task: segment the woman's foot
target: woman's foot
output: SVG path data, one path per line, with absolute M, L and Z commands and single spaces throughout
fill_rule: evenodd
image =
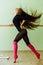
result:
M 37 61 L 37 65 L 41 65 L 41 59 L 38 59 Z
M 14 60 L 14 63 L 16 63 L 16 60 Z
M 41 59 L 38 59 L 38 61 L 39 63 Z
M 41 61 L 40 56 L 40 54 L 37 54 L 37 59 L 38 63 Z
M 14 61 L 15 64 L 16 62 L 16 61 L 18 57 L 18 55 Z

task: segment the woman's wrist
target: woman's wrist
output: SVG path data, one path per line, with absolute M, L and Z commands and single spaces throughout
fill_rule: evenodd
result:
M 26 20 L 23 20 L 20 26 L 21 29 L 24 29 L 25 27 L 23 25 L 25 21 Z
M 21 29 L 25 29 L 25 27 L 21 25 L 20 26 Z
M 24 19 L 21 24 L 22 27 L 25 21 Z

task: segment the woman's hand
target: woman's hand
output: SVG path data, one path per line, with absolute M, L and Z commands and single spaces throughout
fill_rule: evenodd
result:
M 25 21 L 26 20 L 23 20 L 20 26 L 21 29 L 25 29 L 25 27 L 23 25 Z
M 21 25 L 20 26 L 21 29 L 25 29 L 25 27 Z
M 24 26 L 20 25 L 20 28 L 23 29 L 23 27 Z
M 25 22 L 25 20 L 23 20 L 21 24 L 22 27 Z
M 10 27 L 15 25 L 13 24 L 9 24 Z

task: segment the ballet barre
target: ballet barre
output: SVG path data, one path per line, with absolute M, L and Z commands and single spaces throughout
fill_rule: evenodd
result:
M 7 26 L 11 27 L 15 25 L 14 24 L 0 24 L 0 27 L 9 27 Z
M 0 27 L 12 27 L 16 25 L 13 24 L 0 24 Z M 38 26 L 43 27 L 43 24 L 37 24 L 39 25 L 35 25 Z

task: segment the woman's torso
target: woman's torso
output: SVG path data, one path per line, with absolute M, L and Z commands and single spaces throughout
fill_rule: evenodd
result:
M 26 19 L 26 15 L 24 14 L 20 14 L 22 15 L 16 15 L 13 19 L 13 23 L 19 32 L 20 31 L 21 31 L 20 25 L 22 22 L 22 21 Z

